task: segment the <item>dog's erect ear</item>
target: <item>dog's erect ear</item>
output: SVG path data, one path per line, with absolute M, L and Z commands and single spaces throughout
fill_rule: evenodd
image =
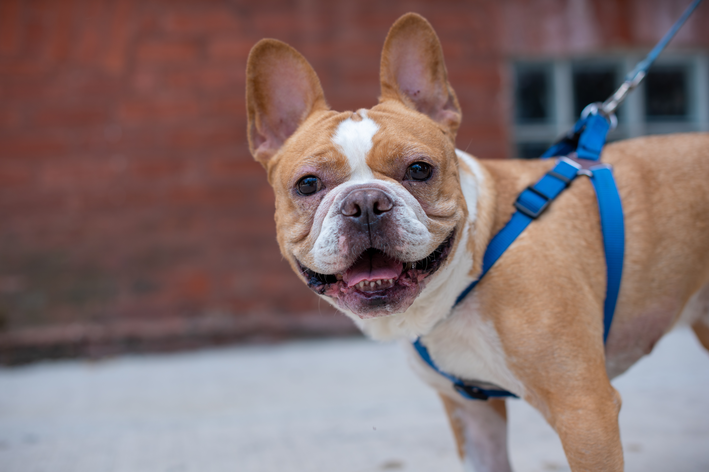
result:
M 250 150 L 255 159 L 265 166 L 268 161 L 306 118 L 315 110 L 327 110 L 328 108 L 320 82 L 313 68 L 301 54 L 285 43 L 272 39 L 263 39 L 252 48 L 248 60 L 246 72 L 246 95 L 248 126 L 248 138 Z
M 408 13 L 399 18 L 390 29 L 383 48 L 380 73 L 381 89 L 381 101 L 393 99 L 401 101 L 408 106 L 426 115 L 446 128 L 453 140 L 461 121 L 461 111 L 456 96 L 447 79 L 447 73 L 442 50 L 438 37 L 426 19 L 415 13 Z

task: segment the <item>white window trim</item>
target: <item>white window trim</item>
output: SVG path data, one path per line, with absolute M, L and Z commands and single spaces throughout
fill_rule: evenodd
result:
M 622 116 L 617 129 L 609 135 L 610 140 L 636 137 L 648 134 L 658 134 L 676 132 L 709 131 L 709 53 L 704 52 L 696 53 L 679 53 L 667 54 L 656 61 L 658 66 L 680 64 L 688 66 L 689 120 L 680 122 L 649 122 L 645 121 L 644 104 L 645 87 L 643 83 L 628 96 L 622 106 Z M 645 56 L 640 54 L 620 55 L 597 56 L 553 60 L 545 59 L 535 60 L 523 59 L 512 63 L 512 77 L 516 77 L 516 68 L 520 65 L 545 65 L 550 68 L 551 85 L 550 122 L 542 124 L 524 124 L 512 123 L 514 155 L 519 143 L 552 142 L 565 133 L 572 127 L 578 117 L 573 116 L 573 99 L 572 72 L 574 64 L 599 62 L 620 64 L 621 78 Z M 512 80 L 514 88 L 517 80 Z M 515 89 L 511 95 L 516 96 Z

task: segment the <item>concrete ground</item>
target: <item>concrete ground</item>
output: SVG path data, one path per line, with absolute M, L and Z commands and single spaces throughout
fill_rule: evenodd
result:
M 278 472 L 461 471 L 453 441 L 436 395 L 412 374 L 399 346 L 354 339 L 281 344 L 276 346 L 237 347 L 171 355 L 126 356 L 99 362 L 75 361 L 49 362 L 24 367 L 0 369 L 0 470 L 7 472 L 184 472 L 199 471 Z M 663 339 L 652 354 L 614 382 L 625 400 L 620 418 L 628 471 L 709 472 L 709 354 L 701 349 L 690 331 L 681 328 Z M 558 439 L 538 413 L 518 399 L 509 402 L 511 456 L 516 472 L 568 471 Z

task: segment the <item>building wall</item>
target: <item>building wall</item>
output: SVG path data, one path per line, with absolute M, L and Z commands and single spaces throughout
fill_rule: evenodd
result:
M 1 0 L 0 11 L 0 357 L 8 363 L 47 355 L 102 354 L 128 349 L 169 348 L 242 339 L 353 332 L 352 325 L 309 292 L 281 258 L 275 240 L 272 194 L 262 168 L 251 159 L 245 137 L 244 70 L 250 46 L 263 37 L 276 37 L 298 48 L 318 71 L 330 104 L 335 109 L 370 107 L 377 103 L 379 53 L 388 28 L 405 11 L 418 11 L 430 20 L 442 40 L 450 77 L 465 112 L 457 146 L 485 158 L 507 158 L 509 151 L 510 96 L 509 59 L 522 56 L 559 56 L 651 47 L 689 2 L 672 0 L 400 1 L 264 0 L 260 1 L 174 0 Z M 709 48 L 709 36 L 699 26 L 709 24 L 709 8 L 704 4 L 672 45 L 678 48 Z

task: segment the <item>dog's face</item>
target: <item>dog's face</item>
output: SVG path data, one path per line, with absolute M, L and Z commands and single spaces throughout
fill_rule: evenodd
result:
M 339 113 L 328 108 L 316 74 L 302 56 L 287 45 L 273 40 L 260 41 L 251 52 L 247 72 L 247 98 L 250 146 L 255 158 L 265 166 L 276 196 L 276 221 L 279 246 L 284 256 L 309 287 L 347 313 L 365 319 L 405 312 L 450 258 L 468 213 L 460 185 L 453 139 L 461 118 L 457 100 L 447 81 L 440 44 L 430 25 L 418 15 L 408 14 L 395 23 L 386 40 L 382 58 L 380 103 L 371 109 Z

